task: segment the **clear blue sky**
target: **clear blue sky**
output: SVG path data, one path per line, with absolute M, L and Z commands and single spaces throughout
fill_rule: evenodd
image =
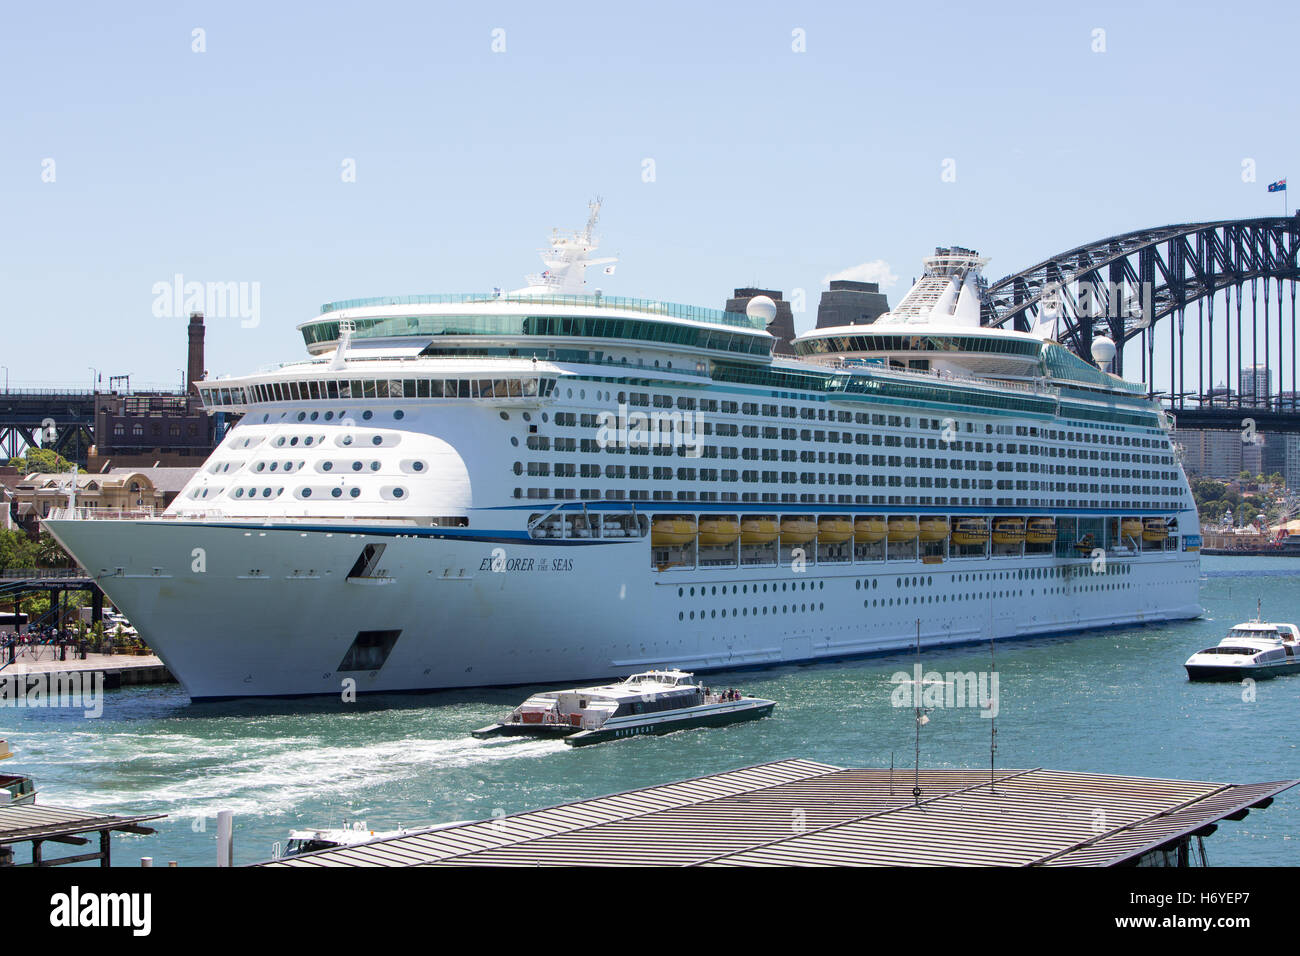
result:
M 178 383 L 184 363 L 184 319 L 153 316 L 154 284 L 182 273 L 187 280 L 260 282 L 261 325 L 248 329 L 232 318 L 208 323 L 208 370 L 233 374 L 302 355 L 296 324 L 315 315 L 322 301 L 359 296 L 519 287 L 551 226 L 580 226 L 589 197 L 604 195 L 603 246 L 623 259 L 606 292 L 720 306 L 735 285 L 806 289 L 809 325 L 826 275 L 881 259 L 899 279 L 887 290 L 895 302 L 934 244 L 961 243 L 991 256 L 991 279 L 1088 240 L 1150 225 L 1281 212 L 1279 197 L 1265 192 L 1297 153 L 1295 5 L 1286 3 L 951 4 L 865 3 L 410 3 L 5 3 L 0 10 L 0 355 L 13 384 L 89 383 L 91 366 L 134 382 Z M 1244 158 L 1256 161 L 1257 182 L 1242 183 Z M 192 53 L 193 29 L 205 30 L 206 53 Z M 356 183 L 342 182 L 342 162 L 356 160 Z M 942 182 L 943 160 L 955 160 L 956 182 Z M 491 51 L 495 28 L 505 29 L 505 53 Z M 793 30 L 804 30 L 807 52 L 793 52 Z M 655 182 L 642 182 L 644 159 L 655 160 Z M 41 181 L 45 160 L 54 159 L 55 182 Z M 1093 52 L 1096 28 L 1105 31 L 1105 52 Z

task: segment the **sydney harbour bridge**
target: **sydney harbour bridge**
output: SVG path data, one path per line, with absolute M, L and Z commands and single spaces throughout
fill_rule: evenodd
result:
M 1263 430 L 1299 432 L 1296 329 L 1297 255 L 1300 250 L 1300 216 L 1285 216 L 1170 225 L 1121 234 L 1073 248 L 990 284 L 983 308 L 982 324 L 1027 330 L 1046 318 L 1055 319 L 1057 340 L 1090 362 L 1093 339 L 1104 334 L 1118 345 L 1114 371 L 1146 384 L 1150 395 L 1175 413 L 1180 427 L 1238 429 L 1247 417 Z

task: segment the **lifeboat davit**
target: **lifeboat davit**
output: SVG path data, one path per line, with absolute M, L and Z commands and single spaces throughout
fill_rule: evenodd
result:
M 860 544 L 872 544 L 877 543 L 885 539 L 887 532 L 886 520 L 879 516 L 861 516 L 855 519 L 854 528 L 854 540 Z
M 990 533 L 987 519 L 978 517 L 964 517 L 953 519 L 951 537 L 954 544 L 966 546 L 972 546 L 983 545 L 989 540 Z
M 691 543 L 697 535 L 696 522 L 690 518 L 678 516 L 654 518 L 652 522 L 651 538 L 652 546 L 657 547 L 678 547 Z
M 776 540 L 780 533 L 779 526 L 775 518 L 761 517 L 744 517 L 740 524 L 740 535 L 742 545 L 761 545 L 768 544 Z
M 922 542 L 937 542 L 945 540 L 948 536 L 949 530 L 947 519 L 940 517 L 929 517 L 920 519 L 919 528 L 919 535 Z
M 732 517 L 700 518 L 698 525 L 698 541 L 701 546 L 727 546 L 734 543 L 741 533 L 740 524 Z
M 996 519 L 993 524 L 993 539 L 996 544 L 1019 544 L 1025 540 L 1025 519 L 1019 518 L 1004 517 Z
M 854 524 L 852 520 L 846 517 L 822 517 L 818 523 L 818 539 L 820 544 L 837 544 L 846 542 L 854 537 Z
M 1144 541 L 1151 542 L 1162 542 L 1168 538 L 1168 526 L 1165 518 L 1145 518 L 1143 524 L 1142 537 Z
M 889 543 L 906 543 L 916 539 L 919 532 L 919 525 L 916 518 L 909 516 L 893 516 L 888 519 L 887 539 Z
M 1049 544 L 1054 542 L 1056 535 L 1055 520 L 1050 517 L 1037 517 L 1029 519 L 1025 539 L 1028 544 Z
M 793 517 L 788 517 L 781 520 L 780 530 L 781 542 L 784 546 L 803 544 L 814 539 L 817 535 L 817 523 L 813 518 Z

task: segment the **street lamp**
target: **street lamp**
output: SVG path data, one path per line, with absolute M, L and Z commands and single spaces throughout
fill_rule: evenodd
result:
M 95 395 L 96 389 L 96 385 L 98 377 L 98 370 L 94 367 L 86 367 L 92 372 L 92 376 L 91 385 L 92 383 L 91 393 Z

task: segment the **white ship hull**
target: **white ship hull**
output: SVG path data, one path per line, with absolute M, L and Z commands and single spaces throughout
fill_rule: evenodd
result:
M 100 584 L 195 699 L 390 692 L 600 679 L 666 665 L 700 671 L 873 654 L 911 648 L 920 619 L 921 643 L 928 647 L 1197 617 L 1199 565 L 1196 554 L 1157 552 L 1110 560 L 1107 573 L 1096 573 L 1089 561 L 1030 556 L 809 565 L 803 572 L 782 566 L 658 571 L 647 568 L 645 540 L 541 543 L 506 532 L 458 539 L 453 532 L 410 528 L 371 535 L 339 526 L 245 523 L 211 524 L 188 520 L 50 520 L 46 527 L 100 579 Z M 400 631 L 383 665 L 373 670 L 340 670 L 345 654 L 362 631 Z M 361 548 L 369 542 L 386 544 L 383 578 L 347 579 Z

